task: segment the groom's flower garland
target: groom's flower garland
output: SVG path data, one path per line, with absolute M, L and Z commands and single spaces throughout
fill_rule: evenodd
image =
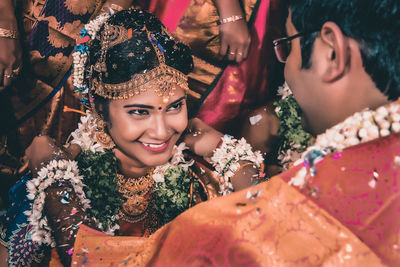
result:
M 316 174 L 316 164 L 324 158 L 328 154 L 334 152 L 338 153 L 348 147 L 374 140 L 380 137 L 384 137 L 394 133 L 400 133 L 400 103 L 398 99 L 397 101 L 381 107 L 374 111 L 367 109 L 361 112 L 358 112 L 348 118 L 344 121 L 327 130 L 324 134 L 317 136 L 315 144 L 306 150 L 295 164 L 296 165 L 302 164 L 301 168 L 289 182 L 292 185 L 301 188 L 305 188 L 308 183 L 308 179 Z
M 292 163 L 299 159 L 304 151 L 312 144 L 314 140 L 310 134 L 304 131 L 301 122 L 301 110 L 286 82 L 283 86 L 278 88 L 278 94 L 282 98 L 274 103 L 276 115 L 280 121 L 280 125 L 278 134 L 281 138 L 278 153 L 278 159 L 283 169 L 284 170 L 288 169 Z

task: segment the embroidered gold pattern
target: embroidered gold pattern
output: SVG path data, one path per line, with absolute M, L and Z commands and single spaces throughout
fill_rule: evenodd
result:
M 149 208 L 151 200 L 151 196 L 155 189 L 155 182 L 153 178 L 153 174 L 154 168 L 147 174 L 137 179 L 133 178 L 127 178 L 120 174 L 117 174 L 119 191 L 120 195 L 124 202 L 119 212 L 120 219 L 132 223 L 138 222 L 144 220 L 148 216 L 149 212 Z
M 159 44 L 153 35 L 146 29 L 148 37 L 157 55 L 159 66 L 151 70 L 146 71 L 143 73 L 133 75 L 129 81 L 116 84 L 108 84 L 103 82 L 101 76 L 98 79 L 94 78 L 91 86 L 93 91 L 98 95 L 108 99 L 126 99 L 128 98 L 146 91 L 150 87 L 152 87 L 158 96 L 166 98 L 174 94 L 177 85 L 187 91 L 189 90 L 187 80 L 187 76 L 183 73 L 165 64 L 165 60 L 164 53 L 160 51 Z M 125 41 L 129 39 L 128 29 L 121 26 L 106 25 L 102 35 L 102 53 L 98 62 L 94 63 L 94 68 L 97 72 L 106 73 L 104 74 L 107 78 L 107 70 L 105 62 L 106 53 L 109 48 Z

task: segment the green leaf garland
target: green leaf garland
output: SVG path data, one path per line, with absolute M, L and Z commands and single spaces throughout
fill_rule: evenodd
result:
M 169 168 L 165 171 L 164 176 L 164 182 L 157 183 L 156 191 L 154 199 L 155 201 L 155 208 L 162 224 L 167 223 L 172 220 L 177 216 L 189 208 L 190 200 L 190 186 L 193 182 L 193 191 L 195 191 L 199 188 L 200 184 L 195 178 L 191 176 L 188 170 L 183 167 L 178 165 L 178 166 Z
M 312 144 L 313 140 L 312 136 L 308 133 L 304 131 L 301 122 L 301 109 L 292 94 L 280 100 L 275 102 L 274 104 L 277 108 L 276 113 L 280 121 L 280 127 L 278 133 L 281 138 L 281 142 L 278 154 L 288 150 L 294 150 L 298 152 L 303 152 L 306 148 Z
M 84 151 L 77 157 L 78 164 L 80 171 L 83 176 L 83 183 L 85 184 L 84 191 L 87 197 L 91 202 L 90 204 L 92 208 L 87 211 L 100 222 L 104 231 L 109 230 L 115 223 L 114 218 L 122 204 L 122 201 L 119 196 L 117 180 L 116 174 L 118 170 L 116 158 L 111 151 L 101 152 L 96 152 Z

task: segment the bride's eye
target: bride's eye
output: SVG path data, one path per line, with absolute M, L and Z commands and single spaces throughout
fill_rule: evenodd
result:
M 185 102 L 181 101 L 180 102 L 173 104 L 172 105 L 168 107 L 167 112 L 172 111 L 179 111 L 181 110 L 183 105 L 185 104 L 183 103 Z
M 149 111 L 145 109 L 131 109 L 133 110 L 129 110 L 128 113 L 128 114 L 132 115 L 143 116 L 149 115 Z

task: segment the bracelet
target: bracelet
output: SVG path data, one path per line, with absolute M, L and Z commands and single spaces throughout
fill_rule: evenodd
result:
M 14 30 L 10 30 L 2 28 L 0 28 L 0 38 L 4 38 L 17 39 L 18 37 L 18 31 Z
M 247 162 L 243 164 L 242 164 L 238 167 L 234 173 L 234 175 L 235 175 L 244 168 L 250 165 L 255 166 L 257 165 L 253 162 Z
M 45 190 L 54 183 L 61 182 L 68 182 L 72 185 L 73 189 L 79 198 L 85 209 L 90 208 L 90 200 L 86 198 L 85 194 L 83 190 L 84 185 L 82 181 L 83 177 L 79 173 L 77 161 L 63 160 L 51 160 L 46 166 L 42 167 L 38 173 L 37 177 L 26 182 L 27 197 L 30 201 L 31 209 L 24 212 L 32 226 L 31 232 L 32 240 L 40 245 L 41 244 L 47 244 L 55 247 L 55 242 L 51 235 L 51 229 L 47 223 L 46 216 L 43 215 L 46 196 Z
M 244 19 L 244 16 L 242 15 L 232 15 L 232 16 L 225 18 L 220 19 L 219 22 L 220 25 L 228 23 L 233 22 Z
M 211 158 L 211 163 L 215 169 L 214 174 L 219 177 L 220 183 L 220 192 L 224 195 L 231 193 L 233 191 L 233 187 L 231 183 L 231 179 L 234 175 L 241 167 L 238 161 L 250 161 L 247 165 L 252 164 L 257 165 L 255 166 L 260 167 L 263 162 L 263 158 L 260 152 L 258 151 L 253 152 L 252 147 L 248 144 L 244 138 L 238 140 L 228 135 L 222 136 L 223 143 L 214 152 L 214 154 Z M 246 166 L 246 163 L 242 164 Z
M 107 3 L 104 4 L 101 9 L 101 13 L 106 13 L 115 14 L 113 13 L 118 12 L 124 10 L 125 8 L 119 5 L 115 4 L 111 4 L 107 2 Z

